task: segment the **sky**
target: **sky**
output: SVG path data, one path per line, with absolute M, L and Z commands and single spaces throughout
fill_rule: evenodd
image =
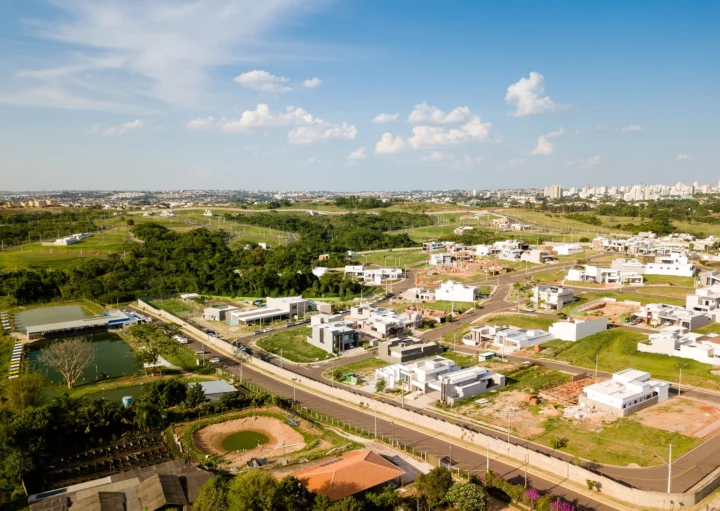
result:
M 10 0 L 0 3 L 0 190 L 124 189 L 375 190 L 525 188 L 561 184 L 566 187 L 691 182 L 718 184 L 717 119 L 720 115 L 720 31 L 720 1 L 563 1 L 245 0 Z

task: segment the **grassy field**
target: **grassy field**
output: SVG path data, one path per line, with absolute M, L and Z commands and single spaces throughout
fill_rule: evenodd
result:
M 1 335 L 0 338 L 0 376 L 6 375 L 9 369 L 12 356 L 12 352 L 15 340 L 9 336 Z
M 646 285 L 661 285 L 685 287 L 693 288 L 696 280 L 692 277 L 667 276 L 659 275 L 644 275 L 644 281 Z
M 363 360 L 354 362 L 344 365 L 335 365 L 335 370 L 341 370 L 343 374 L 355 373 L 356 375 L 363 376 L 373 374 L 375 370 L 390 365 L 389 363 L 378 358 L 374 357 Z M 324 372 L 324 377 L 328 378 L 332 375 L 330 370 Z M 338 359 L 338 363 L 342 363 L 342 359 Z
M 510 325 L 518 328 L 527 329 L 536 329 L 547 330 L 554 323 L 558 321 L 558 318 L 554 316 L 542 316 L 515 314 L 502 314 L 504 315 L 493 316 L 484 321 L 484 323 L 492 325 Z
M 456 365 L 463 368 L 474 366 L 478 364 L 478 359 L 474 356 L 463 354 L 449 349 L 439 355 L 442 357 L 453 361 Z
M 551 284 L 556 284 L 561 282 L 565 278 L 567 274 L 567 270 L 554 270 L 550 271 L 532 274 L 532 279 L 537 282 Z
M 664 287 L 649 287 L 645 288 L 638 288 L 636 292 L 642 295 L 653 296 L 661 298 L 680 299 L 684 300 L 687 295 L 694 294 L 694 288 Z
M 518 209 L 510 209 L 508 210 L 502 210 L 501 213 L 517 219 L 524 223 L 533 224 L 539 226 L 544 230 L 551 231 L 560 231 L 590 237 L 598 233 L 620 232 L 615 229 L 608 226 L 594 226 L 575 220 L 567 218 L 565 214 L 556 214 L 539 211 L 534 211 Z
M 332 355 L 306 342 L 306 337 L 311 335 L 311 328 L 301 328 L 294 330 L 290 330 L 265 337 L 257 341 L 257 345 L 265 351 L 275 354 L 280 355 L 282 350 L 282 357 L 293 362 L 304 363 L 332 359 Z
M 533 441 L 552 447 L 553 439 L 565 439 L 566 445 L 559 450 L 579 457 L 601 463 L 624 465 L 631 463 L 641 464 L 640 451 L 643 450 L 643 466 L 662 464 L 662 457 L 667 457 L 667 445 L 673 444 L 673 457 L 679 456 L 699 444 L 703 439 L 696 438 L 645 426 L 629 418 L 619 419 L 603 427 L 601 431 L 587 431 L 587 425 L 565 421 L 559 418 L 551 418 L 542 423 L 547 432 L 532 438 Z
M 373 264 L 385 266 L 400 267 L 408 266 L 413 267 L 420 267 L 427 263 L 429 257 L 427 253 L 423 252 L 419 248 L 411 251 L 389 250 L 356 255 L 356 261 L 363 263 Z
M 720 334 L 720 323 L 713 323 L 697 329 L 693 332 L 700 333 L 711 333 Z
M 720 391 L 720 376 L 713 374 L 714 366 L 686 359 L 664 355 L 637 352 L 637 343 L 647 339 L 647 334 L 617 328 L 590 336 L 577 342 L 551 341 L 542 345 L 541 356 L 565 361 L 573 365 L 593 369 L 595 365 L 596 355 L 598 355 L 598 368 L 603 371 L 614 373 L 624 369 L 631 368 L 649 372 L 654 378 L 677 383 L 681 367 L 683 385 L 702 387 Z
M 184 317 L 191 314 L 195 311 L 200 310 L 201 306 L 197 304 L 173 298 L 173 299 L 156 300 L 152 302 L 152 305 L 160 309 L 179 317 Z
M 568 374 L 562 373 L 556 370 L 540 366 L 531 366 L 533 367 L 519 369 L 512 372 L 505 373 L 501 370 L 496 371 L 506 375 L 506 385 L 501 391 L 503 392 L 513 390 L 529 393 L 537 393 L 545 389 L 554 387 L 569 382 L 571 378 Z
M 605 297 L 614 298 L 619 301 L 631 301 L 638 302 L 644 305 L 650 303 L 656 303 L 659 301 L 657 296 L 645 294 L 631 293 L 626 293 L 607 291 L 592 291 L 576 294 L 576 302 L 562 309 L 562 312 L 567 312 L 581 307 L 586 303 L 590 301 Z M 686 300 L 678 298 L 663 298 L 662 303 L 673 305 L 684 305 Z M 665 289 L 663 288 L 658 288 L 659 291 Z

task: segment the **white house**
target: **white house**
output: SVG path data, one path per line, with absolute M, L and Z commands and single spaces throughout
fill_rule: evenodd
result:
M 557 322 L 549 327 L 549 333 L 558 339 L 573 342 L 606 330 L 608 323 L 608 318 L 604 317 L 593 318 L 589 317 L 583 318 L 575 318 Z
M 365 269 L 363 272 L 363 281 L 366 283 L 372 283 L 378 285 L 387 280 L 397 280 L 403 278 L 403 271 L 399 268 L 376 268 L 372 269 Z
M 477 256 L 481 256 L 481 257 L 490 255 L 496 253 L 496 251 L 492 245 L 486 245 L 480 244 L 475 246 L 475 252 Z
M 344 268 L 344 272 L 345 276 L 353 277 L 357 279 L 362 279 L 365 269 L 363 265 L 346 265 Z
M 685 332 L 683 328 L 669 327 L 659 333 L 650 335 L 647 341 L 638 342 L 637 348 L 638 352 L 661 354 L 690 359 L 709 364 L 720 366 L 720 336 L 713 334 L 704 334 Z
M 312 273 L 317 277 L 319 278 L 328 273 L 329 272 L 329 268 L 325 267 L 316 267 L 312 269 Z
M 574 302 L 574 292 L 570 289 L 558 286 L 544 285 L 533 287 L 533 293 L 532 302 L 538 307 L 557 310 L 561 309 L 566 304 Z
M 542 264 L 554 260 L 552 254 L 546 250 L 538 249 L 533 249 L 522 253 L 521 254 L 520 260 L 536 264 Z
M 312 345 L 332 354 L 340 354 L 349 349 L 355 348 L 359 346 L 359 334 L 346 322 L 340 321 L 333 323 L 326 323 L 316 324 L 312 326 L 311 335 L 306 338 L 307 342 Z
M 584 387 L 583 392 L 579 399 L 579 403 L 583 406 L 597 409 L 620 417 L 624 417 L 645 408 L 668 399 L 669 383 L 652 379 L 649 373 L 633 369 L 627 369 L 614 374 L 611 379 Z
M 621 282 L 621 276 L 619 271 L 611 268 L 601 268 L 590 265 L 586 265 L 581 269 L 569 269 L 565 280 L 569 281 L 592 282 L 602 284 L 613 284 Z
M 501 374 L 493 372 L 481 367 L 470 367 L 465 369 L 448 373 L 440 376 L 441 390 L 441 401 L 453 405 L 456 400 L 475 396 L 486 392 L 490 390 L 495 390 L 505 386 L 505 376 Z
M 554 339 L 554 336 L 548 332 L 539 329 L 529 330 L 510 328 L 498 329 L 492 344 L 501 348 L 504 353 L 515 352 L 530 346 L 541 344 L 550 340 Z
M 652 275 L 661 275 L 687 277 L 694 277 L 697 271 L 694 265 L 690 263 L 687 257 L 675 252 L 668 256 L 660 256 L 656 257 L 655 262 L 646 264 L 645 274 Z
M 435 292 L 435 296 L 436 300 L 441 300 L 463 302 L 473 302 L 478 299 L 480 295 L 479 288 L 476 286 L 469 286 L 450 280 L 449 281 L 443 282 Z
M 458 371 L 461 369 L 451 360 L 439 356 L 413 362 L 406 364 L 396 364 L 375 370 L 376 380 L 385 379 L 387 389 L 393 389 L 404 385 L 405 390 L 416 390 L 421 393 L 425 393 L 434 390 L 440 391 L 440 386 L 438 380 L 440 376 L 454 371 Z
M 696 329 L 709 324 L 713 321 L 712 317 L 705 313 L 700 311 L 690 310 L 677 306 L 659 303 L 643 305 L 640 309 L 632 314 L 635 317 L 641 319 L 650 326 L 656 327 L 661 325 L 668 326 L 679 326 L 689 331 Z
M 573 255 L 578 254 L 583 252 L 582 246 L 577 244 L 567 244 L 563 245 L 559 245 L 552 248 L 560 255 Z
M 685 308 L 689 310 L 701 312 L 713 316 L 717 322 L 720 316 L 720 288 L 714 287 L 716 288 L 705 288 L 697 289 L 695 294 L 686 296 L 686 304 Z
M 211 209 L 206 209 L 203 214 L 203 216 L 209 217 L 213 217 L 214 215 Z

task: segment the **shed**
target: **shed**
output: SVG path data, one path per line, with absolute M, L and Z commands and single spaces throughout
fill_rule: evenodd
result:
M 228 383 L 224 380 L 215 380 L 213 381 L 207 381 L 190 384 L 193 385 L 200 385 L 204 391 L 205 395 L 210 401 L 218 401 L 223 394 L 234 394 L 238 392 L 236 388 Z

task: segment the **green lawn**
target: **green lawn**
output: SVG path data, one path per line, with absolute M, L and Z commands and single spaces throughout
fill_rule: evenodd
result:
M 477 365 L 478 363 L 477 357 L 470 355 L 463 354 L 449 349 L 439 355 L 453 361 L 458 367 L 464 368 Z
M 179 317 L 184 317 L 192 313 L 195 309 L 192 304 L 179 299 L 165 299 L 165 300 L 152 301 L 152 305 L 160 309 Z
M 559 450 L 579 457 L 597 462 L 624 466 L 630 463 L 640 464 L 640 450 L 643 451 L 642 466 L 662 464 L 662 458 L 667 456 L 668 443 L 673 445 L 673 458 L 680 456 L 700 443 L 703 439 L 695 438 L 642 425 L 631 418 L 622 418 L 604 426 L 600 431 L 588 431 L 587 426 L 557 418 L 551 418 L 542 423 L 547 432 L 532 438 L 532 440 L 551 447 L 553 437 L 567 439 L 567 445 Z
M 576 294 L 576 302 L 564 308 L 562 311 L 565 312 L 578 309 L 588 302 L 594 300 L 605 297 L 614 298 L 619 301 L 631 301 L 638 302 L 644 305 L 650 303 L 656 303 L 660 302 L 672 305 L 685 305 L 685 300 L 678 298 L 664 298 L 660 301 L 657 296 L 633 293 L 626 293 L 606 291 L 591 291 Z
M 360 376 L 374 374 L 374 370 L 390 365 L 390 363 L 375 357 L 363 360 L 354 362 L 344 365 L 338 365 L 343 361 L 340 358 L 335 366 L 335 370 L 340 369 L 344 374 L 353 373 Z M 330 377 L 330 369 L 324 373 L 324 377 Z
M 720 334 L 720 323 L 713 323 L 697 329 L 693 332 L 700 333 L 711 333 Z
M 497 325 L 508 325 L 523 329 L 536 329 L 547 330 L 554 323 L 558 321 L 558 318 L 554 316 L 541 316 L 514 314 L 502 314 L 504 315 L 492 316 L 485 321 L 486 324 Z
M 663 287 L 648 287 L 646 288 L 638 288 L 636 292 L 642 295 L 653 296 L 674 299 L 685 299 L 687 295 L 695 294 L 694 288 Z
M 3 377 L 6 375 L 9 369 L 12 356 L 13 348 L 15 341 L 12 337 L 4 335 L 0 335 L 0 376 Z
M 666 276 L 662 275 L 644 275 L 644 281 L 646 285 L 660 285 L 677 286 L 693 288 L 694 287 L 695 279 L 691 277 Z
M 506 373 L 500 369 L 496 372 L 506 375 L 506 385 L 501 391 L 516 390 L 528 393 L 537 393 L 545 389 L 554 387 L 569 382 L 571 378 L 569 375 L 550 368 L 539 366 L 534 366 L 527 368 L 523 368 Z
M 567 274 L 567 270 L 555 270 L 551 271 L 538 273 L 533 273 L 531 277 L 534 281 L 542 283 L 553 284 L 558 284 L 565 278 Z
M 268 336 L 257 341 L 257 345 L 264 350 L 271 353 L 280 355 L 282 351 L 282 357 L 287 359 L 293 362 L 304 363 L 335 358 L 330 354 L 306 342 L 306 337 L 311 335 L 312 329 L 308 327 L 283 332 Z
M 422 266 L 428 262 L 428 253 L 421 252 L 419 247 L 413 250 L 388 250 L 363 254 L 361 253 L 356 256 L 356 261 L 362 263 L 374 264 L 384 266 L 398 267 L 411 266 Z
M 671 382 L 678 382 L 680 367 L 683 371 L 682 384 L 720 390 L 720 376 L 712 374 L 716 366 L 681 358 L 655 354 L 637 352 L 637 343 L 647 339 L 647 334 L 626 330 L 628 329 L 615 328 L 588 337 L 576 342 L 552 341 L 543 344 L 542 356 L 565 361 L 573 365 L 593 369 L 595 365 L 596 355 L 599 355 L 598 366 L 600 370 L 613 373 L 624 369 L 631 368 L 649 372 L 654 378 Z

